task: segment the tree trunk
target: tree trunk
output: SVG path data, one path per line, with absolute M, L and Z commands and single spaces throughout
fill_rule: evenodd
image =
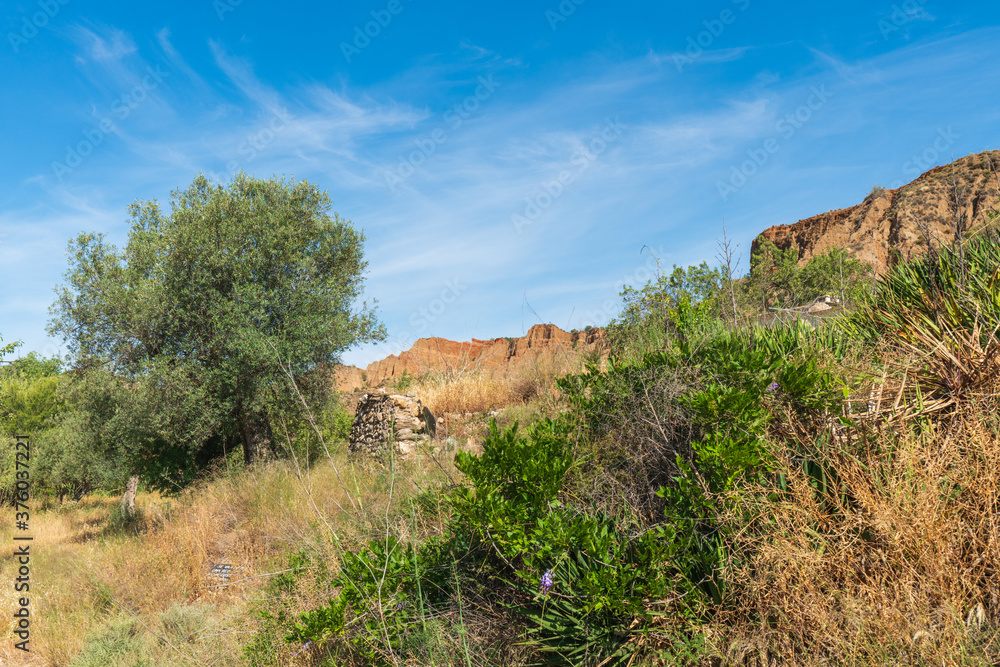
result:
M 269 422 L 266 415 L 262 410 L 257 412 L 245 412 L 241 415 L 240 424 L 245 463 L 249 465 L 258 462 L 267 460 L 271 458 L 273 437 Z
M 135 502 L 139 480 L 139 475 L 132 475 L 127 482 L 126 487 L 120 502 L 123 516 L 128 517 L 132 516 L 135 512 Z

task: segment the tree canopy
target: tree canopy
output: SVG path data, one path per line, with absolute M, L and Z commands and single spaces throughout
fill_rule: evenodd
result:
M 184 447 L 192 455 L 214 436 L 236 430 L 248 463 L 266 454 L 271 443 L 266 408 L 288 390 L 287 372 L 299 376 L 338 361 L 341 353 L 356 343 L 380 339 L 385 335 L 371 305 L 359 303 L 366 266 L 363 255 L 364 234 L 331 210 L 329 195 L 307 181 L 262 180 L 240 173 L 225 187 L 198 175 L 187 189 L 172 192 L 169 215 L 154 200 L 130 205 L 131 226 L 126 247 L 118 249 L 101 234 L 83 233 L 69 243 L 69 267 L 50 312 L 49 334 L 66 339 L 74 373 L 109 372 L 129 398 L 131 452 L 136 460 L 154 458 L 168 448 Z

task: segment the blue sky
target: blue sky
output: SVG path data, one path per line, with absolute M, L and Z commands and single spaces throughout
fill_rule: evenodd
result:
M 308 179 L 329 192 L 336 211 L 367 233 L 367 298 L 377 300 L 390 340 L 346 352 L 344 360 L 358 365 L 406 348 L 418 336 L 462 339 L 520 335 L 537 322 L 552 322 L 566 329 L 603 324 L 616 313 L 621 285 L 643 283 L 660 266 L 714 262 L 724 220 L 747 268 L 750 242 L 762 229 L 860 202 L 875 184 L 895 187 L 952 158 L 999 147 L 1000 9 L 995 3 L 926 1 L 807 4 L 746 0 L 687 3 L 583 0 L 463 3 L 425 0 L 378 0 L 338 4 L 233 0 L 132 3 L 73 0 L 1 2 L 0 103 L 0 335 L 46 355 L 60 354 L 61 342 L 45 336 L 48 306 L 66 268 L 65 244 L 82 231 L 101 231 L 120 246 L 128 237 L 127 204 L 138 199 L 166 199 L 200 172 L 225 182 L 234 171 Z

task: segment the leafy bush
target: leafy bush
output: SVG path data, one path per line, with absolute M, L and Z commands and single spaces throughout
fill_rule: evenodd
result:
M 797 266 L 799 258 L 795 248 L 780 249 L 767 239 L 759 238 L 757 251 L 752 258 L 750 276 L 741 287 L 748 301 L 760 304 L 765 308 L 797 306 L 806 304 L 823 295 L 835 296 L 845 305 L 853 304 L 860 300 L 870 288 L 873 272 L 871 265 L 857 259 L 844 248 L 832 248 L 825 253 L 813 257 L 802 267 Z
M 61 388 L 60 396 L 67 406 L 55 422 L 38 440 L 35 479 L 39 487 L 62 495 L 69 493 L 75 495 L 98 489 L 120 492 L 130 475 L 139 474 L 150 487 L 167 492 L 175 492 L 192 481 L 211 460 L 222 455 L 227 434 L 230 442 L 239 442 L 234 433 L 224 431 L 218 415 L 205 400 L 205 387 L 190 383 L 186 371 L 175 367 L 154 368 L 141 382 L 128 382 L 106 370 L 98 369 L 75 373 Z M 157 456 L 147 455 L 151 445 L 159 451 Z
M 612 361 L 603 373 L 593 366 L 585 375 L 567 377 L 559 384 L 569 402 L 581 415 L 583 431 L 594 452 L 587 462 L 589 471 L 579 477 L 586 489 L 593 489 L 597 478 L 612 489 L 604 502 L 620 504 L 624 496 L 651 523 L 658 514 L 667 524 L 674 563 L 687 581 L 696 584 L 717 603 L 721 602 L 724 585 L 717 574 L 727 560 L 726 537 L 716 519 L 745 481 L 774 470 L 777 463 L 770 454 L 770 439 L 781 436 L 779 424 L 787 411 L 808 418 L 835 410 L 843 398 L 843 384 L 822 360 L 824 355 L 843 353 L 841 341 L 797 323 L 789 328 L 722 331 L 698 339 L 689 336 L 667 350 L 648 354 L 639 362 Z
M 710 267 L 703 261 L 700 265 L 683 268 L 675 265 L 670 274 L 659 274 L 641 287 L 625 286 L 620 295 L 623 301 L 622 313 L 607 326 L 609 343 L 621 356 L 665 347 L 671 335 L 708 322 L 719 314 L 718 298 L 725 283 L 725 275 L 722 269 Z
M 868 195 L 866 196 L 865 201 L 866 203 L 877 199 L 883 195 L 885 191 L 885 187 L 880 185 L 875 184 L 872 188 Z
M 64 410 L 64 402 L 58 391 L 60 384 L 60 378 L 56 376 L 34 378 L 20 377 L 0 379 L 0 432 L 8 436 L 37 434 L 52 426 L 57 417 Z
M 540 652 L 570 660 L 627 658 L 633 648 L 627 643 L 635 618 L 653 619 L 662 600 L 681 583 L 672 562 L 671 542 L 661 530 L 623 524 L 601 513 L 569 504 L 561 496 L 567 475 L 575 463 L 571 423 L 545 420 L 521 432 L 515 427 L 502 431 L 492 422 L 481 457 L 459 452 L 455 465 L 466 474 L 470 485 L 453 489 L 446 497 L 452 517 L 444 534 L 421 544 L 405 543 L 390 535 L 373 541 L 365 549 L 344 555 L 334 586 L 338 594 L 329 604 L 303 615 L 288 636 L 289 641 L 321 643 L 334 637 L 346 640 L 356 653 L 374 663 L 385 663 L 392 654 L 412 651 L 429 618 L 462 604 L 462 591 L 526 628 Z M 538 588 L 544 573 L 551 578 L 551 590 Z
M 294 458 L 299 465 L 312 465 L 348 441 L 354 417 L 335 396 L 326 396 L 325 400 L 319 401 L 315 411 L 304 411 L 301 405 L 279 405 L 272 409 L 271 421 L 275 424 L 279 439 L 284 441 L 284 448 L 278 453 Z
M 35 352 L 30 352 L 26 355 L 12 362 L 0 372 L 0 376 L 13 378 L 34 379 L 59 375 L 63 368 L 63 362 L 57 357 L 46 358 L 39 355 Z
M 666 349 L 677 342 L 691 338 L 699 340 L 719 334 L 723 330 L 758 321 L 759 316 L 772 309 L 805 305 L 825 295 L 837 298 L 843 306 L 851 306 L 860 301 L 871 288 L 873 271 L 870 265 L 855 258 L 841 247 L 813 257 L 800 268 L 797 251 L 793 248 L 782 250 L 766 239 L 759 238 L 751 262 L 749 274 L 741 278 L 727 275 L 726 267 L 710 268 L 706 262 L 685 268 L 674 266 L 670 274 L 660 274 L 641 287 L 626 286 L 621 293 L 623 304 L 622 313 L 608 324 L 608 339 L 615 354 L 620 360 L 637 361 L 646 353 Z
M 0 373 L 0 437 L 30 436 L 36 444 L 45 438 L 48 430 L 55 424 L 66 407 L 60 389 L 64 379 L 57 375 L 58 364 L 37 363 L 37 357 L 31 355 L 16 361 Z M 15 481 L 14 448 L 6 445 L 0 448 L 0 497 L 9 497 Z M 37 461 L 41 451 L 36 445 L 32 457 Z

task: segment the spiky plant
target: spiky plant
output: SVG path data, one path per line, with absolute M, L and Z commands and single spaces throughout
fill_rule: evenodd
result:
M 934 251 L 919 260 L 899 263 L 881 280 L 860 308 L 841 322 L 849 336 L 878 348 L 882 377 L 876 381 L 868 412 L 871 416 L 903 418 L 920 414 L 949 414 L 961 403 L 996 395 L 1000 373 L 1000 340 L 996 337 L 1000 326 L 1000 236 L 989 231 L 955 246 Z
M 851 316 L 842 321 L 846 331 L 856 339 L 872 343 L 899 338 L 912 342 L 918 331 L 943 337 L 947 330 L 977 331 L 984 337 L 1000 325 L 1000 236 L 992 230 L 952 247 L 932 251 L 921 259 L 897 264 L 876 285 L 874 290 Z
M 934 415 L 943 417 L 957 412 L 959 407 L 968 403 L 994 399 L 1000 396 L 1000 343 L 995 330 L 985 331 L 979 321 L 967 330 L 952 326 L 941 314 L 931 326 L 911 315 L 900 318 L 908 324 L 907 335 L 895 342 L 885 341 L 881 353 L 885 373 L 876 390 L 877 400 L 868 415 L 903 419 L 919 415 Z

